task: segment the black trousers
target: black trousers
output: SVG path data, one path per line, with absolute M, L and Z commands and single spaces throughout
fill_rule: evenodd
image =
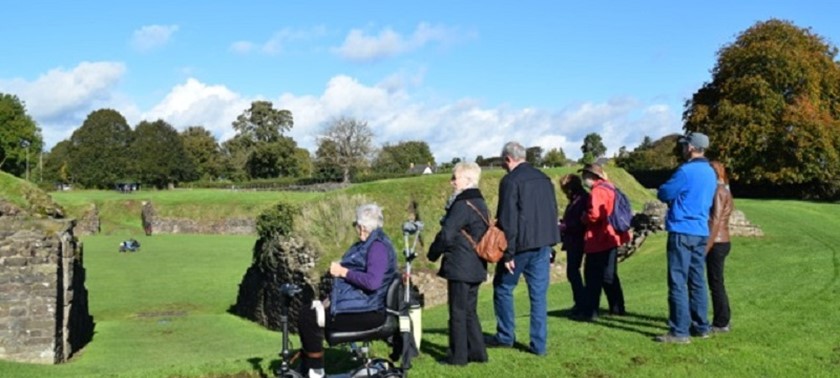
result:
M 462 365 L 471 362 L 482 362 L 487 361 L 486 348 L 481 327 L 477 313 L 477 300 L 480 283 L 470 283 L 448 280 L 448 289 L 449 331 L 449 349 L 447 358 L 450 364 Z
M 586 317 L 597 317 L 600 304 L 600 295 L 602 288 L 606 296 L 609 306 L 609 312 L 613 314 L 625 314 L 625 309 L 623 292 L 617 270 L 617 248 L 613 248 L 602 252 L 588 253 L 585 254 L 585 262 L 584 273 L 587 301 L 587 305 L 583 314 Z
M 302 348 L 304 352 L 304 360 L 309 368 L 323 368 L 323 357 L 317 358 L 306 358 L 306 353 L 315 354 L 323 352 L 324 333 L 332 331 L 359 331 L 376 328 L 385 322 L 385 311 L 378 311 L 358 313 L 351 313 L 337 314 L 331 317 L 329 307 L 325 307 L 325 326 L 323 329 L 317 325 L 317 316 L 315 310 L 309 306 L 305 305 L 301 308 L 298 320 L 298 331 Z M 303 304 L 311 304 L 311 300 L 305 300 Z
M 583 278 L 580 270 L 583 262 L 584 255 L 583 250 L 567 250 L 566 269 L 566 275 L 571 287 L 574 302 L 574 306 L 577 311 L 582 311 L 586 306 L 586 295 Z
M 725 286 L 724 275 L 724 266 L 725 260 L 729 253 L 732 245 L 728 242 L 726 243 L 714 243 L 710 251 L 706 257 L 707 275 L 709 287 L 711 292 L 713 315 L 712 326 L 719 327 L 724 327 L 729 326 L 730 320 L 730 309 L 728 297 Z

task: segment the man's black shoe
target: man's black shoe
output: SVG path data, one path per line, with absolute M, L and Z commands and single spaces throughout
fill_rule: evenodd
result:
M 444 358 L 442 359 L 437 361 L 439 365 L 454 366 L 464 366 L 468 364 L 466 363 L 454 363 L 448 358 Z
M 582 314 L 576 314 L 571 317 L 572 320 L 583 322 L 594 322 L 598 320 L 598 315 L 589 315 L 589 316 Z
M 494 336 L 486 336 L 485 339 L 485 343 L 486 347 L 493 348 L 508 348 L 512 347 L 512 344 L 504 344 L 498 341 L 498 339 Z

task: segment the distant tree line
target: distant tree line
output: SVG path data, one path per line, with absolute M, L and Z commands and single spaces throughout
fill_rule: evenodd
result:
M 337 116 L 325 124 L 313 155 L 286 134 L 294 125 L 292 112 L 274 108 L 269 101 L 256 101 L 232 122 L 237 135 L 221 144 L 199 124 L 179 133 L 164 120 L 141 122 L 132 129 L 116 110 L 102 109 L 92 112 L 68 140 L 61 141 L 40 160 L 43 142 L 39 128 L 27 114 L 23 103 L 14 95 L 0 94 L 0 169 L 22 177 L 28 175 L 38 155 L 38 179 L 48 182 L 70 183 L 92 188 L 105 188 L 129 179 L 160 188 L 191 180 L 236 181 L 272 178 L 304 177 L 350 182 L 354 177 L 405 173 L 413 163 L 447 169 L 463 159 L 459 157 L 438 165 L 424 141 L 406 141 L 374 147 L 372 131 L 365 120 Z M 683 130 L 707 133 L 712 142 L 706 156 L 722 161 L 728 169 L 732 187 L 741 195 L 768 195 L 833 200 L 840 199 L 840 64 L 837 60 L 838 49 L 817 34 L 786 21 L 773 19 L 759 22 L 738 35 L 734 42 L 721 48 L 709 82 L 704 83 L 684 104 Z M 617 164 L 632 172 L 670 171 L 681 162 L 675 151 L 678 135 L 669 135 L 655 141 L 646 136 L 633 151 L 623 147 L 614 155 Z M 555 167 L 573 163 L 561 148 L 527 147 L 527 161 L 536 166 Z M 607 150 L 600 135 L 592 132 L 584 137 L 579 163 L 589 163 L 604 157 Z M 485 167 L 501 167 L 498 155 L 486 158 L 480 155 L 474 161 Z

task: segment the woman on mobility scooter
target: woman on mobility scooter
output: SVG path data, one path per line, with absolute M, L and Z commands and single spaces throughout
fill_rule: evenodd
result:
M 356 219 L 353 223 L 359 239 L 345 253 L 340 262 L 333 262 L 330 267 L 330 274 L 335 277 L 329 298 L 322 303 L 324 318 L 318 320 L 318 301 L 313 301 L 314 298 L 303 298 L 304 305 L 301 310 L 298 327 L 302 350 L 302 372 L 309 377 L 324 377 L 323 343 L 324 332 L 339 331 L 356 331 L 374 328 L 384 323 L 386 319 L 385 302 L 389 286 L 398 275 L 397 261 L 394 247 L 382 228 L 384 221 L 381 207 L 375 204 L 365 204 L 356 208 Z

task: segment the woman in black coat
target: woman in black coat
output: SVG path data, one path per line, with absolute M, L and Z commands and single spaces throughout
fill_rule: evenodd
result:
M 447 279 L 449 316 L 449 352 L 441 364 L 464 365 L 470 362 L 487 362 L 487 355 L 482 330 L 477 314 L 477 301 L 479 285 L 487 279 L 487 262 L 478 257 L 473 242 L 477 242 L 486 233 L 489 211 L 478 187 L 481 169 L 476 163 L 462 162 L 455 165 L 451 181 L 454 190 L 446 205 L 446 213 L 441 222 L 441 230 L 436 236 L 429 250 L 428 257 L 432 262 L 443 256 L 438 276 Z
M 574 304 L 570 315 L 574 316 L 582 314 L 584 308 L 586 295 L 580 270 L 584 254 L 584 234 L 586 229 L 582 219 L 590 203 L 589 195 L 583 187 L 581 178 L 573 174 L 568 174 L 560 178 L 559 182 L 561 190 L 566 196 L 569 202 L 566 207 L 559 226 L 561 232 L 562 248 L 567 254 L 566 274 L 572 290 Z

